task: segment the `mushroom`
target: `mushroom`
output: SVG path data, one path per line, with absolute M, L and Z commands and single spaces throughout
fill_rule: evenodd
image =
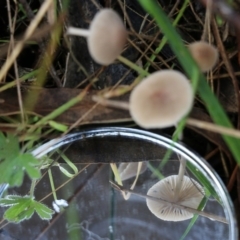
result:
M 196 41 L 198 42 L 194 42 L 188 45 L 188 47 L 194 59 L 198 65 L 202 72 L 206 72 L 212 69 L 216 64 L 219 56 L 218 51 L 216 47 L 204 41 Z
M 112 63 L 121 53 L 126 42 L 127 38 L 127 32 L 122 20 L 118 14 L 114 10 L 105 8 L 99 11 L 95 16 L 90 25 L 89 30 L 72 27 L 68 27 L 67 34 L 72 35 L 82 36 L 87 38 L 88 47 L 90 54 L 95 61 L 100 64 L 104 65 L 108 65 Z
M 120 163 L 118 169 L 120 176 L 121 180 L 123 181 L 133 177 L 136 176 L 138 169 L 139 162 L 131 162 L 129 163 Z M 147 168 L 147 162 L 142 162 L 142 165 L 140 170 L 140 174 L 142 174 Z
M 167 206 L 171 207 L 175 207 L 176 209 L 183 210 L 189 212 L 193 214 L 197 214 L 204 217 L 208 218 L 211 220 L 218 221 L 227 224 L 229 224 L 227 219 L 223 217 L 210 213 L 201 211 L 194 208 L 189 207 L 181 205 L 177 203 L 169 202 L 168 201 L 161 198 L 148 195 L 145 195 L 141 193 L 136 192 L 130 189 L 127 189 L 122 186 L 111 181 L 110 180 L 111 185 L 117 190 L 120 191 L 125 194 L 130 193 L 136 196 L 138 196 L 142 198 L 148 199 L 157 203 L 162 203 L 166 205 L 167 208 Z M 154 212 L 156 212 L 155 210 Z
M 193 103 L 194 97 L 193 91 L 190 83 L 186 77 L 181 73 L 177 71 L 173 70 L 162 70 L 154 73 L 149 76 L 135 87 L 131 93 L 129 106 L 130 114 L 136 123 L 140 126 L 144 128 L 160 128 L 169 127 L 177 124 L 180 120 L 183 117 L 189 112 L 191 108 Z
M 181 221 L 189 219 L 193 217 L 193 213 L 188 211 L 187 210 L 177 206 L 178 205 L 188 207 L 193 209 L 197 209 L 204 196 L 204 189 L 199 183 L 192 179 L 186 176 L 183 177 L 182 187 L 181 188 L 177 198 L 176 197 L 176 188 L 178 181 L 178 175 L 173 175 L 159 181 L 148 190 L 147 195 L 165 200 L 167 202 L 161 201 L 155 201 L 149 198 L 146 199 L 147 206 L 152 213 L 157 217 L 163 220 L 168 221 Z M 175 203 L 172 205 L 168 203 Z

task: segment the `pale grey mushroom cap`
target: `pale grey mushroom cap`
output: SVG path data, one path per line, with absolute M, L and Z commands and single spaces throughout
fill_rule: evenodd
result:
M 216 47 L 204 41 L 196 41 L 198 42 L 194 42 L 188 45 L 188 47 L 194 59 L 198 65 L 202 72 L 206 72 L 211 70 L 216 64 L 218 60 L 219 56 L 218 51 Z
M 169 127 L 177 124 L 190 110 L 193 104 L 194 96 L 192 88 L 190 83 L 186 77 L 181 73 L 177 71 L 173 70 L 161 70 L 163 71 L 158 71 L 152 74 L 145 79 L 136 86 L 131 93 L 130 98 L 130 102 L 129 107 L 130 113 L 134 121 L 140 126 L 144 128 L 160 128 Z
M 179 193 L 179 197 L 174 203 L 195 209 L 197 209 L 204 196 L 204 189 L 199 183 L 192 179 L 184 175 L 182 187 Z M 175 207 L 163 202 L 157 202 L 153 200 L 147 199 L 146 201 L 149 209 L 155 216 L 163 220 L 168 221 L 181 221 L 189 219 L 193 217 L 193 213 L 191 213 L 186 210 L 180 209 L 182 208 Z M 178 175 L 174 175 L 167 177 L 162 180 L 158 182 L 154 185 L 148 190 L 147 195 L 151 196 L 165 200 L 169 202 L 173 202 L 174 196 L 174 191 L 176 187 L 178 179 Z
M 138 168 L 138 162 L 130 162 L 128 163 L 120 163 L 118 170 L 120 174 L 121 180 L 123 181 L 136 176 Z M 145 170 L 146 172 L 147 166 L 147 162 L 142 162 L 142 166 L 140 172 L 141 175 Z
M 90 34 L 88 38 L 88 48 L 91 55 L 94 60 L 98 63 L 104 65 L 108 65 L 112 63 L 121 53 L 123 49 L 127 39 L 127 32 L 122 20 L 118 14 L 114 10 L 105 8 L 99 11 L 95 16 L 91 23 L 90 28 Z

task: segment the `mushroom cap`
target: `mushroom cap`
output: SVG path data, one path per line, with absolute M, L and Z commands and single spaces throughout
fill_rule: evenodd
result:
M 202 72 L 206 72 L 212 69 L 216 64 L 219 56 L 218 51 L 216 47 L 204 41 L 196 41 L 198 42 L 194 42 L 188 45 L 188 47 L 194 59 L 197 63 Z
M 90 25 L 90 34 L 88 38 L 88 48 L 91 55 L 94 60 L 98 63 L 104 65 L 108 65 L 112 63 L 121 53 L 123 49 L 127 39 L 127 32 L 122 20 L 118 14 L 114 10 L 105 8 L 99 11 L 95 16 Z
M 189 81 L 183 74 L 177 71 L 173 70 L 161 70 L 163 71 L 158 71 L 152 74 L 145 79 L 136 86 L 131 93 L 130 98 L 130 102 L 129 107 L 130 113 L 134 121 L 140 126 L 144 128 L 160 128 L 169 127 L 174 125 L 185 115 L 189 112 L 191 108 L 193 103 L 194 97 L 193 91 Z
M 120 174 L 121 180 L 123 181 L 133 177 L 136 176 L 138 168 L 138 162 L 131 162 L 127 163 L 120 163 L 118 170 Z M 142 166 L 140 172 L 140 174 L 144 172 L 147 168 L 147 162 L 142 162 Z
M 174 203 L 184 206 L 190 207 L 196 209 L 197 209 L 204 196 L 204 192 L 203 188 L 199 183 L 192 179 L 184 175 L 182 186 L 179 193 L 179 197 Z M 152 213 L 157 217 L 163 220 L 168 221 L 181 221 L 189 219 L 193 217 L 193 213 L 191 213 L 186 210 L 172 206 L 169 204 L 162 202 L 158 202 L 153 200 L 147 199 L 147 206 Z M 173 203 L 174 195 L 174 190 L 176 187 L 178 179 L 178 175 L 173 175 L 159 181 L 148 190 L 147 195 L 162 199 Z

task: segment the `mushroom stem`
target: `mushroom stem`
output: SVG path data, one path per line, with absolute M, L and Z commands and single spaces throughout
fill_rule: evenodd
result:
M 228 224 L 228 222 L 226 218 L 213 214 L 205 212 L 200 211 L 196 209 L 178 204 L 164 200 L 164 199 L 154 197 L 147 195 L 142 194 L 134 192 L 133 190 L 123 188 L 123 187 L 117 184 L 110 181 L 110 184 L 117 190 L 125 193 L 130 193 L 132 194 L 143 198 L 152 200 L 158 202 L 163 202 L 168 204 L 174 207 L 177 207 L 183 210 L 185 210 L 194 214 L 197 214 L 203 217 L 209 218 L 209 219 L 221 222 L 227 224 Z
M 181 190 L 182 187 L 183 179 L 185 173 L 186 165 L 186 159 L 184 159 L 181 155 L 179 156 L 178 154 L 179 162 L 180 160 L 180 165 L 178 175 L 176 187 L 174 193 L 174 202 L 177 202 L 179 198 L 179 194 Z M 179 140 L 182 140 L 183 137 L 183 133 L 180 133 Z M 177 128 L 177 124 L 175 127 Z
M 127 102 L 106 99 L 100 96 L 94 95 L 92 98 L 92 100 L 104 106 L 112 107 L 125 110 L 129 110 L 129 103 Z
M 78 36 L 87 37 L 85 38 L 89 37 L 90 33 L 90 31 L 85 29 L 77 28 L 73 27 L 69 27 L 67 30 L 67 34 L 69 35 L 73 35 Z
M 174 194 L 174 202 L 178 201 L 179 196 L 179 192 L 180 192 L 182 187 L 183 179 L 185 173 L 186 165 L 186 159 L 184 159 L 181 155 L 180 158 L 180 165 L 178 175 L 176 188 Z

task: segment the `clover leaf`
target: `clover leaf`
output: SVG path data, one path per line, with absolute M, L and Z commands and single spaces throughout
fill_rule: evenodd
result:
M 31 218 L 35 211 L 37 213 L 39 217 L 43 220 L 51 220 L 53 213 L 54 215 L 54 211 L 43 204 L 34 200 L 32 196 L 27 196 L 9 195 L 4 198 L 0 200 L 0 206 L 5 207 L 9 207 L 4 214 L 4 219 L 5 219 L 10 222 L 18 223 L 24 220 L 29 219 Z

